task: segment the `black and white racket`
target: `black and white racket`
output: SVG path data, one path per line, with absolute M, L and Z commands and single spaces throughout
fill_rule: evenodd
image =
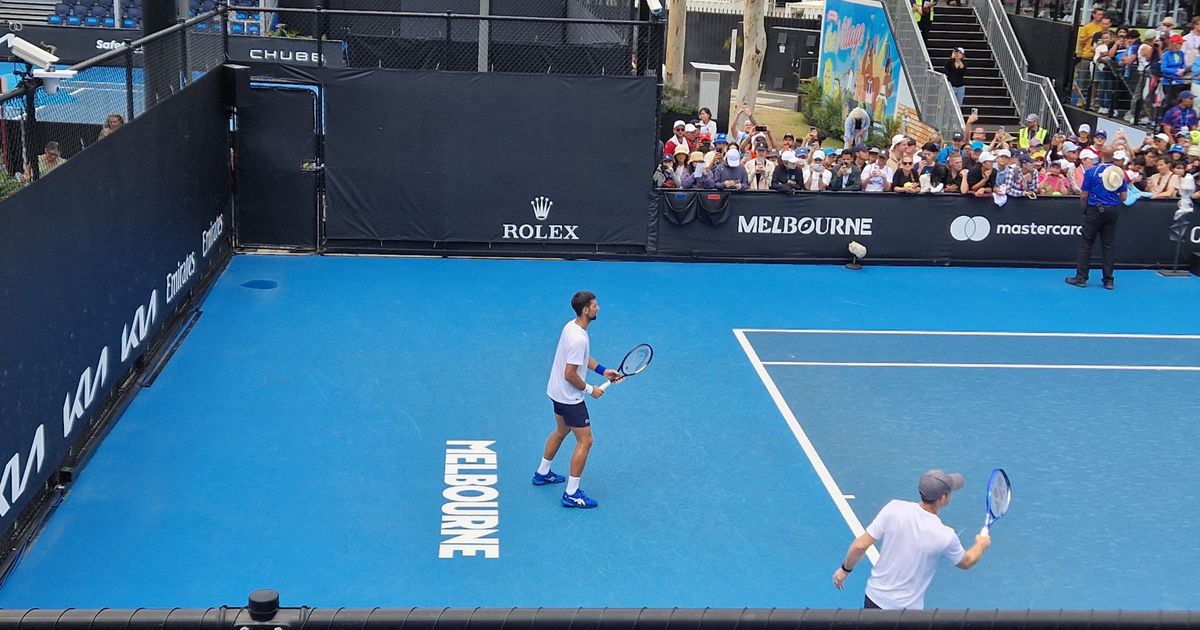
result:
M 617 370 L 621 374 L 621 379 L 641 373 L 647 368 L 653 357 L 653 348 L 648 344 L 639 344 L 629 351 L 624 358 Z M 604 390 L 615 381 L 607 381 L 598 387 Z

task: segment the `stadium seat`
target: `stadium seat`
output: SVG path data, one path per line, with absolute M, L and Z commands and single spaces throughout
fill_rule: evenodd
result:
M 136 21 L 140 21 L 142 17 L 142 9 L 139 7 L 130 7 L 126 12 L 126 16 Z
M 127 17 L 122 19 L 121 26 L 122 28 L 131 29 L 137 27 L 137 21 L 131 18 Z
M 207 32 L 209 29 L 209 25 L 204 22 L 196 23 L 195 30 L 199 32 Z
M 67 25 L 72 26 L 79 26 L 82 22 L 80 17 L 73 15 L 67 17 Z
M 71 11 L 72 16 L 81 18 L 86 17 L 89 13 L 89 7 L 82 5 L 75 5 Z
M 245 30 L 242 23 L 235 22 L 230 25 L 230 33 L 233 35 L 239 35 L 244 34 Z
M 71 8 L 67 4 L 63 3 L 58 3 L 55 7 L 54 13 L 56 17 L 64 17 L 70 14 Z
M 205 13 L 213 10 L 216 8 L 216 4 L 210 0 L 204 0 L 200 6 L 200 13 Z
M 63 16 L 57 15 L 52 15 L 47 18 L 47 23 L 51 25 L 61 25 L 64 23 Z
M 243 21 L 247 19 L 247 14 L 244 12 L 242 12 L 238 11 L 240 12 L 235 12 L 234 17 L 234 19 L 241 21 Z
M 89 16 L 84 19 L 84 24 L 89 27 L 97 27 L 101 24 L 101 19 L 93 16 Z
M 261 34 L 261 28 L 259 24 L 251 23 L 247 25 L 246 29 L 248 35 L 257 36 Z
M 107 28 L 115 28 L 116 24 L 115 23 L 115 18 L 111 17 L 106 17 L 103 21 L 103 26 Z

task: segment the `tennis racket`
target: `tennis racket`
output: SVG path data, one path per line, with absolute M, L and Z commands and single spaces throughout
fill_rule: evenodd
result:
M 624 358 L 619 366 L 618 371 L 623 378 L 639 374 L 647 368 L 653 357 L 653 348 L 648 344 L 639 344 L 629 351 Z M 607 381 L 598 387 L 603 390 L 616 381 Z
M 1010 481 L 1005 471 L 999 467 L 993 470 L 989 480 L 985 499 L 987 515 L 985 521 L 985 525 L 981 531 L 981 535 L 989 535 L 989 529 L 994 523 L 1005 515 L 1011 503 L 1012 494 Z

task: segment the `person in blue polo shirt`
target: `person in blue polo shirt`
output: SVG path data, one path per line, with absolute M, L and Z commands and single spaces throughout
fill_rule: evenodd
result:
M 1114 150 L 1106 147 L 1103 151 L 1101 162 L 1086 172 L 1081 186 L 1080 199 L 1084 212 L 1076 272 L 1074 276 L 1066 278 L 1066 283 L 1080 288 L 1085 287 L 1088 281 L 1091 253 L 1096 236 L 1101 237 L 1103 260 L 1102 265 L 1103 273 L 1102 280 L 1104 288 L 1108 290 L 1114 289 L 1113 273 L 1114 269 L 1113 246 L 1119 209 L 1127 196 L 1127 185 L 1123 171 L 1112 163 Z

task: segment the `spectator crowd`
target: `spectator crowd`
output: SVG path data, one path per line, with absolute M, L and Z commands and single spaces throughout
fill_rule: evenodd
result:
M 1080 194 L 1085 172 L 1111 153 L 1111 162 L 1123 170 L 1128 183 L 1152 198 L 1179 198 L 1180 189 L 1195 190 L 1194 177 L 1200 173 L 1200 132 L 1193 112 L 1189 118 L 1181 112 L 1191 112 L 1192 92 L 1180 91 L 1175 112 L 1167 111 L 1160 131 L 1135 144 L 1120 131 L 1110 138 L 1106 132 L 1082 125 L 1073 133 L 1049 133 L 1031 113 L 1015 136 L 1000 129 L 991 134 L 982 127 L 970 127 L 969 138 L 957 133 L 945 143 L 939 137 L 923 144 L 903 134 L 892 137 L 888 147 L 867 146 L 857 134 L 841 148 L 827 147 L 825 135 L 812 127 L 801 139 L 788 132 L 777 140 L 770 129 L 748 116 L 740 131 L 712 133 L 712 125 L 704 130 L 697 122 L 675 121 L 672 137 L 661 143 L 662 157 L 652 177 L 655 187 L 733 191 L 824 192 L 854 191 L 902 194 L 955 194 L 992 198 L 1001 204 L 1010 197 L 1069 196 Z

